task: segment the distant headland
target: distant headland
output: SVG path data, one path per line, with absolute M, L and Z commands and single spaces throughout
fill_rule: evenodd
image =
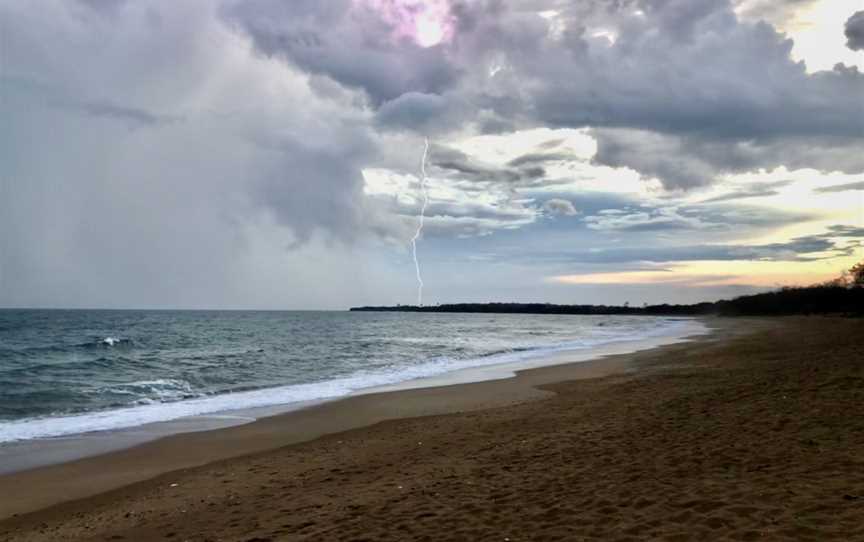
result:
M 836 280 L 812 286 L 783 288 L 775 291 L 738 297 L 730 300 L 683 305 L 662 304 L 637 306 L 623 305 L 594 305 L 535 303 L 509 303 L 503 302 L 446 304 L 422 306 L 410 305 L 353 307 L 349 311 L 368 312 L 476 313 L 531 314 L 612 315 L 689 316 L 717 315 L 722 316 L 752 316 L 765 315 L 772 316 L 817 314 L 864 315 L 864 261 Z

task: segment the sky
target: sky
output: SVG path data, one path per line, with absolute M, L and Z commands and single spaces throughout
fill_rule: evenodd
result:
M 417 249 L 424 285 L 422 302 L 690 303 L 827 280 L 864 258 L 864 4 L 852 0 L 35 0 L 0 0 L 0 307 L 302 309 L 342 309 L 353 305 L 417 303 L 418 287 L 411 247 L 426 184 L 429 201 Z

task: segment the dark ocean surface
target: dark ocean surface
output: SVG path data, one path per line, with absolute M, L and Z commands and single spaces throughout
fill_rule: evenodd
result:
M 34 310 L 0 310 L 0 442 L 5 442 L 130 427 L 188 416 L 336 398 L 371 387 L 394 384 L 463 369 L 526 360 L 564 350 L 585 350 L 620 341 L 631 341 L 665 334 L 687 324 L 686 320 L 656 317 L 314 312 Z

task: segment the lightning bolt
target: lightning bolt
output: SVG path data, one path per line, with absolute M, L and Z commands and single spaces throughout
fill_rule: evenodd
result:
M 419 217 L 418 227 L 411 241 L 413 257 L 418 285 L 418 306 L 422 306 L 423 288 L 424 284 L 422 278 L 420 265 L 417 253 L 417 242 L 422 234 L 424 223 L 426 210 L 429 200 L 426 185 L 427 179 L 426 166 L 430 144 L 428 138 L 424 139 L 424 150 L 421 161 L 420 168 L 421 175 L 420 178 L 420 189 L 422 194 L 423 200 Z

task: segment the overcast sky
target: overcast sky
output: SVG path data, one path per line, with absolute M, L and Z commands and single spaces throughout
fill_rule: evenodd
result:
M 864 258 L 864 26 L 860 2 L 838 0 L 0 0 L 0 307 L 228 308 L 309 309 L 416 302 L 417 285 L 410 247 L 421 205 L 421 163 L 427 137 L 428 209 L 418 251 L 425 285 L 423 302 L 544 301 L 561 303 L 692 302 L 823 280 Z

